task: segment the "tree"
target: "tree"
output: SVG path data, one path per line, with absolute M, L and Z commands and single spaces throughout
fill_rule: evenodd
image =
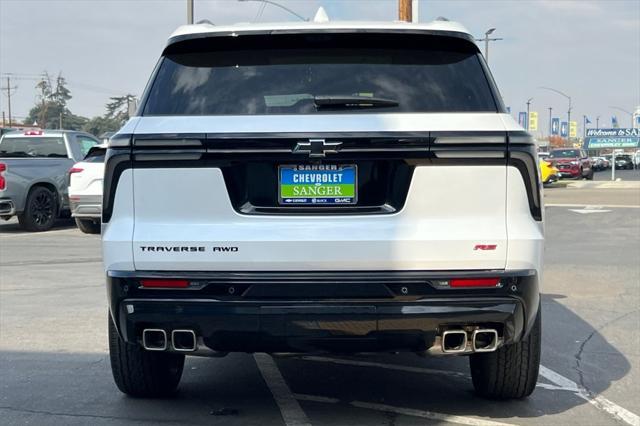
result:
M 122 96 L 111 97 L 109 102 L 105 105 L 106 112 L 104 116 L 100 116 L 94 117 L 83 126 L 83 130 L 93 134 L 99 136 L 106 132 L 114 132 L 120 129 L 130 117 L 129 111 L 131 106 L 135 105 L 137 100 L 135 96 L 131 94 L 127 94 Z
M 52 84 L 49 74 L 45 73 L 44 78 L 35 85 L 39 92 L 39 98 L 35 106 L 30 110 L 25 122 L 32 125 L 36 121 L 41 128 L 79 130 L 88 120 L 87 118 L 75 115 L 67 108 L 67 102 L 72 98 L 71 93 L 67 86 L 65 78 L 60 74 L 55 80 L 55 84 Z
M 108 118 L 101 116 L 96 116 L 86 122 L 82 128 L 82 130 L 92 134 L 99 137 L 103 134 L 107 132 L 115 132 L 121 127 L 117 121 L 113 119 Z
M 111 97 L 110 100 L 112 101 L 106 104 L 106 112 L 105 117 L 110 119 L 114 119 L 119 122 L 123 124 L 130 118 L 129 110 L 131 105 L 135 105 L 136 101 L 136 97 L 131 94 L 125 94 L 127 95 L 116 97 Z

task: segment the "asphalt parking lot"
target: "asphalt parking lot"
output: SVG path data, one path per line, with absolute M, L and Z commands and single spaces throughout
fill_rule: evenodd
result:
M 99 237 L 81 234 L 70 221 L 61 221 L 55 229 L 38 235 L 22 232 L 14 221 L 0 223 L 0 420 L 5 425 L 165 424 L 264 425 L 373 425 L 456 424 L 489 426 L 501 424 L 538 425 L 542 424 L 593 425 L 640 424 L 640 186 L 599 187 L 605 183 L 594 182 L 582 187 L 546 189 L 546 258 L 543 292 L 543 357 L 538 388 L 528 400 L 495 403 L 473 395 L 466 358 L 421 358 L 411 354 L 356 357 L 318 356 L 274 359 L 266 355 L 234 354 L 218 359 L 188 358 L 178 396 L 167 400 L 143 400 L 124 397 L 112 382 L 107 351 L 107 306 L 103 279 Z

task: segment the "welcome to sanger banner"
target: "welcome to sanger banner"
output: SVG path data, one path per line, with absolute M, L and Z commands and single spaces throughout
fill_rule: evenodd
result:
M 583 145 L 584 149 L 617 148 L 636 148 L 640 147 L 640 129 L 636 128 L 622 128 L 618 129 L 614 128 L 608 128 L 606 129 L 587 129 L 585 140 Z

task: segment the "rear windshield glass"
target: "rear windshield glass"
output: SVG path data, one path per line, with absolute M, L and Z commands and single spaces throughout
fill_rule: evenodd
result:
M 99 149 L 95 148 L 90 150 L 83 160 L 85 162 L 97 163 L 101 163 L 104 162 L 105 158 L 106 150 L 104 149 Z
M 550 157 L 555 158 L 569 158 L 580 157 L 580 154 L 578 150 L 574 150 L 570 149 L 568 150 L 559 150 L 553 151 L 551 152 Z
M 67 153 L 63 137 L 4 137 L 0 143 L 0 157 L 28 157 L 67 158 Z
M 368 48 L 317 47 L 311 48 L 263 49 L 223 51 L 191 49 L 167 53 L 159 66 L 155 79 L 150 88 L 142 115 L 231 115 L 254 114 L 308 114 L 330 112 L 496 112 L 497 108 L 488 80 L 476 49 L 451 47 L 441 42 L 422 48 L 371 48 L 372 43 L 368 43 Z M 316 97 L 357 99 L 353 103 L 317 105 Z M 374 105 L 361 101 L 368 98 L 376 98 L 391 102 Z

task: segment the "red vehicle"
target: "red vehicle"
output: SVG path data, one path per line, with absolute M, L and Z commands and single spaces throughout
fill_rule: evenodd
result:
M 578 179 L 585 178 L 589 180 L 593 180 L 594 171 L 590 159 L 585 151 L 581 149 L 555 149 L 550 152 L 549 159 L 558 170 L 562 178 L 573 178 Z

